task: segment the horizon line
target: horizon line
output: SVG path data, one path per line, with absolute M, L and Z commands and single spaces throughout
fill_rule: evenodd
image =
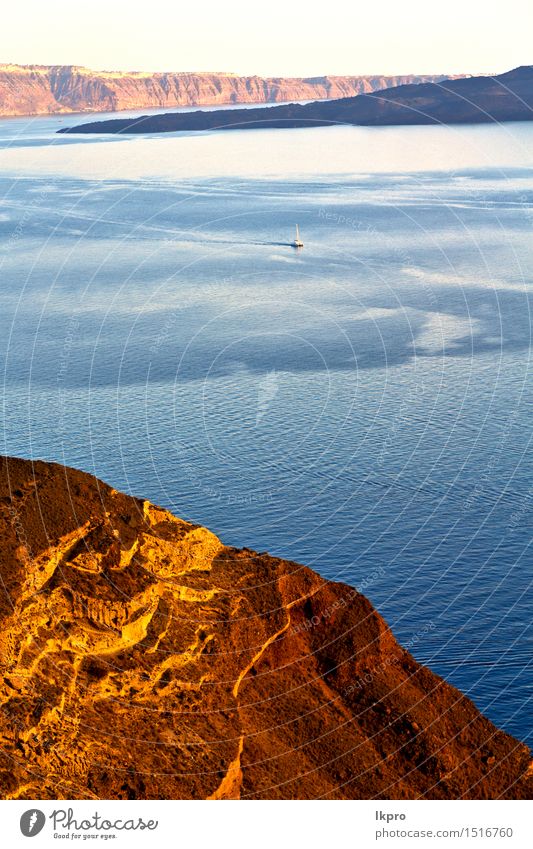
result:
M 416 76 L 489 76 L 497 73 L 493 71 L 434 71 L 360 72 L 334 73 L 328 72 L 303 74 L 242 72 L 231 70 L 214 69 L 206 70 L 178 70 L 174 69 L 156 70 L 145 70 L 130 68 L 91 67 L 82 63 L 62 62 L 53 63 L 0 61 L 0 68 L 44 69 L 59 68 L 71 68 L 104 74 L 159 75 L 167 74 L 182 75 L 221 75 L 241 77 L 253 77 L 275 79 L 309 79 L 325 77 L 353 77 L 358 78 L 381 77 Z

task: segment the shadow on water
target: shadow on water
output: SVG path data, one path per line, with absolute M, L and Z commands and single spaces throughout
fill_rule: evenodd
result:
M 220 245 L 220 244 L 236 246 L 237 245 L 252 245 L 264 247 L 264 246 L 273 247 L 286 247 L 291 248 L 296 251 L 298 250 L 292 242 L 273 241 L 269 241 L 253 239 L 247 240 L 208 238 L 202 238 L 202 242 L 204 243 Z
M 283 242 L 274 241 L 270 242 L 258 242 L 254 244 L 257 244 L 269 246 L 289 247 L 297 250 L 292 242 L 286 243 L 288 242 Z

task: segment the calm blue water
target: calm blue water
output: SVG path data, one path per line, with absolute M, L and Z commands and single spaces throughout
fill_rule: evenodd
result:
M 468 694 L 493 721 L 521 738 L 530 740 L 531 645 L 529 641 L 533 477 L 530 466 L 532 384 L 530 374 L 533 244 L 533 126 L 363 129 L 349 127 L 137 138 L 55 137 L 57 127 L 84 117 L 0 122 L 0 355 L 4 386 L 2 417 L 3 450 L 8 453 L 57 460 L 92 472 L 115 486 L 167 506 L 181 516 L 209 525 L 227 543 L 254 547 L 307 563 L 328 577 L 359 585 L 385 616 L 398 637 L 420 659 Z M 286 246 L 298 221 L 306 247 L 299 253 Z

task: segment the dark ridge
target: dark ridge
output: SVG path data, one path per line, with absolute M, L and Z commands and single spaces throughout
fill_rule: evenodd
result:
M 63 128 L 60 133 L 122 133 L 129 134 L 197 131 L 226 129 L 292 128 L 346 124 L 372 126 L 480 123 L 533 120 L 533 66 L 524 66 L 494 77 L 475 77 L 445 80 L 441 82 L 402 85 L 352 97 L 304 104 L 292 104 L 261 108 L 184 113 L 169 113 L 87 123 L 77 127 Z

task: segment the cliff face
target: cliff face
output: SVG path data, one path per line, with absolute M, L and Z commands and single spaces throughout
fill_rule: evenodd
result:
M 86 474 L 55 465 L 2 458 L 0 470 L 0 544 L 3 591 L 0 597 L 2 684 L 0 695 L 0 793 L 7 798 L 519 798 L 527 795 L 528 748 L 491 725 L 466 697 L 420 665 L 400 646 L 367 599 L 348 586 L 327 582 L 307 568 L 250 551 L 227 548 L 207 529 L 185 523 L 161 508 L 119 493 Z
M 334 124 L 346 124 L 374 126 L 477 123 L 533 120 L 533 66 L 525 66 L 495 77 L 475 77 L 449 80 L 439 83 L 426 83 L 403 85 L 353 97 L 305 104 L 292 103 L 268 108 L 170 113 L 94 122 L 58 131 L 77 133 L 145 133 L 204 130 L 209 129 L 251 129 L 323 126 Z
M 445 79 L 443 75 L 408 75 L 392 77 L 374 76 L 341 77 L 329 76 L 306 78 L 276 78 L 246 77 L 230 74 L 206 73 L 114 73 L 96 72 L 76 66 L 32 66 L 0 65 L 0 115 L 7 116 L 55 113 L 113 111 L 142 108 L 153 108 L 216 104 L 277 102 L 293 100 L 311 100 L 347 97 L 396 85 L 414 82 L 431 82 Z

